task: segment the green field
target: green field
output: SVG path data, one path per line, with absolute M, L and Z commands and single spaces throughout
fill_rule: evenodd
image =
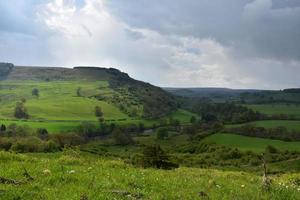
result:
M 1 89 L 0 90 L 1 99 L 0 104 L 0 118 L 5 119 L 12 119 L 16 102 L 24 98 L 26 99 L 26 106 L 31 119 L 34 120 L 96 120 L 94 113 L 95 106 L 100 106 L 102 109 L 106 119 L 118 119 L 129 118 L 126 114 L 122 113 L 118 108 L 104 101 L 99 101 L 93 98 L 88 98 L 97 93 L 104 93 L 109 95 L 108 83 L 104 81 L 85 82 L 79 81 L 63 81 L 41 82 L 28 81 L 16 82 L 2 81 L 0 84 Z M 38 88 L 41 96 L 37 97 L 32 96 L 31 92 L 33 88 Z M 82 97 L 76 96 L 76 91 L 79 86 L 82 91 Z
M 295 117 L 300 118 L 300 106 L 293 104 L 253 104 L 251 105 L 247 105 L 247 107 L 265 114 L 270 115 L 274 115 L 283 114 L 295 116 Z
M 284 120 L 263 120 L 261 121 L 257 121 L 243 124 L 233 125 L 227 125 L 226 127 L 230 128 L 231 127 L 236 127 L 248 124 L 250 124 L 254 125 L 258 127 L 271 128 L 281 127 L 285 127 L 289 130 L 293 130 L 300 131 L 300 121 Z
M 100 106 L 104 114 L 105 120 L 110 123 L 122 124 L 137 123 L 143 123 L 147 126 L 151 126 L 155 123 L 159 124 L 159 120 L 145 120 L 138 116 L 136 117 L 130 117 L 125 113 L 121 111 L 118 107 L 109 101 L 117 93 L 109 87 L 107 81 L 52 81 L 48 82 L 44 81 L 0 81 L 0 122 L 7 125 L 13 123 L 24 125 L 34 128 L 47 128 L 50 133 L 66 132 L 74 130 L 81 122 L 86 121 L 97 123 L 97 119 L 95 116 L 95 106 Z M 19 101 L 23 98 L 27 99 L 25 105 L 28 111 L 30 117 L 27 121 L 21 120 L 16 120 L 14 117 L 14 109 L 17 101 Z M 179 110 L 166 117 L 166 119 L 171 117 L 179 120 L 183 123 L 188 123 L 190 119 L 194 114 L 184 110 Z M 37 88 L 40 94 L 38 98 L 31 94 L 33 88 Z M 101 100 L 101 101 L 92 97 L 95 95 L 100 95 L 107 100 Z M 81 88 L 81 96 L 77 96 L 76 92 L 79 87 Z M 118 95 L 122 95 L 120 92 Z
M 206 142 L 212 142 L 221 145 L 228 146 L 233 148 L 237 148 L 241 150 L 248 151 L 259 152 L 263 152 L 268 145 L 274 146 L 276 148 L 280 150 L 293 150 L 300 151 L 300 142 L 287 142 L 276 140 L 257 138 L 244 136 L 229 134 L 225 134 L 219 133 L 221 134 L 215 134 L 208 137 L 203 140 Z
M 0 177 L 22 181 L 21 185 L 5 184 L 0 184 L 0 200 L 17 199 L 30 200 L 45 199 L 49 200 L 62 199 L 75 200 L 82 199 L 105 200 L 116 199 L 120 200 L 137 199 L 145 199 L 154 200 L 163 199 L 174 200 L 183 199 L 188 200 L 201 199 L 230 200 L 234 199 L 253 200 L 267 200 L 271 199 L 278 200 L 300 200 L 300 195 L 299 186 L 295 186 L 293 181 L 299 180 L 300 174 L 291 174 L 277 175 L 273 177 L 272 185 L 270 191 L 264 192 L 261 185 L 261 176 L 252 173 L 223 171 L 211 169 L 181 168 L 174 170 L 163 170 L 135 168 L 118 160 L 108 160 L 90 155 L 82 154 L 72 151 L 66 151 L 62 153 L 50 154 L 14 154 L 6 152 L 0 152 L 0 169 L 7 169 L 0 171 Z M 23 175 L 24 167 L 33 179 L 27 182 Z
M 82 120 L 62 121 L 58 120 L 48 121 L 50 120 L 42 121 L 20 120 L 10 119 L 0 119 L 0 124 L 4 124 L 7 126 L 14 123 L 18 125 L 24 125 L 34 129 L 41 128 L 45 128 L 51 133 L 71 132 L 75 130 L 82 122 L 86 122 L 85 120 L 81 121 Z M 129 119 L 116 120 L 112 119 L 106 121 L 109 123 L 113 123 L 121 125 L 126 124 L 132 124 L 132 123 L 136 124 L 143 123 L 146 127 L 150 127 L 154 124 L 159 124 L 159 120 L 155 120 L 137 119 L 127 118 Z M 196 115 L 187 111 L 179 109 L 180 110 L 178 110 L 172 114 L 166 117 L 165 120 L 167 120 L 171 117 L 178 120 L 182 123 L 189 123 L 191 116 L 196 116 Z M 94 120 L 92 121 L 88 121 L 92 123 L 98 124 L 98 120 Z

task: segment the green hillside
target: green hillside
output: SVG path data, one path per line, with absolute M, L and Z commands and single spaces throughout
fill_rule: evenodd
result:
M 84 121 L 96 122 L 98 120 L 95 114 L 95 106 L 101 107 L 105 121 L 122 124 L 127 123 L 137 123 L 141 122 L 151 125 L 156 120 L 167 117 L 176 116 L 184 121 L 189 121 L 191 114 L 183 111 L 176 112 L 176 103 L 170 95 L 159 88 L 143 82 L 132 79 L 126 74 L 114 69 L 99 68 L 93 67 L 75 67 L 74 69 L 62 68 L 36 67 L 26 67 L 14 66 L 11 64 L 0 64 L 0 71 L 1 78 L 0 85 L 0 119 L 2 123 L 7 124 L 11 122 L 15 122 L 19 124 L 26 124 L 23 119 L 16 119 L 15 110 L 17 102 L 23 101 L 28 114 L 27 125 L 34 127 L 38 127 L 43 122 L 47 122 L 46 127 L 53 131 L 69 131 L 72 125 L 77 125 Z M 38 90 L 38 96 L 32 94 L 33 89 Z

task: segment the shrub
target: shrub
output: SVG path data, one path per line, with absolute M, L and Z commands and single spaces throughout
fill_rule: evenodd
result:
M 103 113 L 101 107 L 100 106 L 96 106 L 95 109 L 95 116 L 101 118 L 103 117 Z
M 21 102 L 17 102 L 16 105 L 14 113 L 14 116 L 19 119 L 28 119 L 29 117 L 29 113 L 28 115 L 27 109 L 24 104 L 26 103 L 22 100 Z
M 32 96 L 34 96 L 39 97 L 39 89 L 35 88 L 33 89 L 32 90 Z
M 71 134 L 59 134 L 51 135 L 51 137 L 50 137 L 54 142 L 58 144 L 60 148 L 71 146 L 74 146 L 79 145 L 84 143 L 84 139 L 78 135 L 77 134 L 73 134 L 69 133 Z
M 49 135 L 47 129 L 43 128 L 38 128 L 36 132 L 38 137 L 43 140 L 44 140 L 48 139 Z
M 44 152 L 55 152 L 59 151 L 59 145 L 55 142 L 52 140 L 50 140 L 44 143 Z
M 157 131 L 156 136 L 158 140 L 163 140 L 167 138 L 168 136 L 168 129 L 166 128 L 159 128 Z
M 42 142 L 39 138 L 35 137 L 30 137 L 26 138 L 19 139 L 11 146 L 11 150 L 19 153 L 34 152 L 41 152 L 43 151 L 43 147 Z
M 178 168 L 178 164 L 172 163 L 169 159 L 169 158 L 166 154 L 160 147 L 161 146 L 157 145 L 155 146 L 148 146 L 144 148 L 142 156 L 140 158 L 136 157 L 135 159 L 137 160 L 135 162 L 139 162 L 137 161 L 139 158 L 140 160 L 140 165 L 145 168 L 154 167 L 152 168 L 165 169 L 171 169 Z
M 11 148 L 12 144 L 12 140 L 8 138 L 3 137 L 1 138 L 0 139 L 0 150 L 4 150 L 7 151 Z
M 276 148 L 270 145 L 267 146 L 265 151 L 268 153 L 277 153 L 278 151 Z
M 118 128 L 117 128 L 112 132 L 112 136 L 116 144 L 122 145 L 126 145 L 131 144 L 133 143 L 133 139 L 131 138 L 130 134 L 129 134 L 122 130 Z

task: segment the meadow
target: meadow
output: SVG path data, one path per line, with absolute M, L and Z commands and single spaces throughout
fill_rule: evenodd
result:
M 48 82 L 44 81 L 0 81 L 0 123 L 7 125 L 14 123 L 21 125 L 25 125 L 34 129 L 39 128 L 45 128 L 51 133 L 72 132 L 83 122 L 89 122 L 97 124 L 98 120 L 95 114 L 95 107 L 99 106 L 103 113 L 105 121 L 109 123 L 121 124 L 129 124 L 133 123 L 137 124 L 142 123 L 147 127 L 160 123 L 160 119 L 151 120 L 142 118 L 141 116 L 131 117 L 110 101 L 115 95 L 119 95 L 122 100 L 122 95 L 128 94 L 118 93 L 110 88 L 107 81 L 52 81 Z M 14 116 L 15 104 L 23 98 L 26 99 L 25 105 L 28 111 L 30 118 L 26 120 L 17 120 Z M 182 123 L 189 123 L 191 116 L 197 116 L 185 110 L 179 109 L 162 119 L 167 120 L 170 118 L 177 119 Z M 35 87 L 40 91 L 38 97 L 32 95 L 32 91 Z M 78 88 L 80 88 L 80 97 L 77 93 Z M 96 96 L 101 96 L 102 100 L 97 99 Z
M 215 144 L 227 146 L 234 148 L 237 148 L 244 151 L 249 151 L 258 152 L 256 153 L 264 152 L 267 146 L 270 145 L 274 147 L 283 151 L 285 150 L 296 151 L 300 151 L 300 142 L 286 142 L 278 140 L 266 139 L 251 137 L 237 135 L 231 134 L 225 134 L 219 133 L 207 137 L 203 140 L 206 142 L 217 143 Z
M 248 123 L 243 124 L 229 125 L 225 126 L 229 128 L 231 127 L 235 127 L 240 126 L 247 124 L 249 124 L 260 127 L 269 128 L 284 127 L 288 129 L 289 130 L 293 130 L 300 131 L 300 121 L 294 120 L 263 120 L 259 121 L 256 121 Z
M 277 103 L 271 104 L 271 103 L 269 104 L 253 104 L 245 105 L 249 108 L 262 113 L 269 115 L 278 115 L 282 114 L 291 115 L 297 118 L 300 118 L 300 106 L 297 104 L 286 104 L 280 103 L 282 104 L 275 104 Z
M 272 184 L 269 191 L 262 190 L 262 178 L 260 174 L 256 174 L 243 172 L 224 171 L 211 169 L 187 168 L 183 167 L 173 170 L 168 170 L 146 169 L 136 168 L 119 160 L 109 160 L 85 154 L 72 150 L 65 150 L 64 152 L 52 154 L 16 154 L 5 152 L 0 152 L 0 169 L 6 169 L 0 171 L 0 177 L 16 181 L 18 181 L 18 184 L 0 184 L 0 199 L 21 199 L 28 200 L 45 199 L 49 200 L 60 199 L 78 200 L 79 199 L 108 199 L 147 199 L 151 200 L 164 199 L 172 200 L 183 199 L 218 199 L 229 200 L 233 199 L 254 200 L 267 200 L 271 199 L 278 200 L 295 200 L 300 199 L 300 186 L 299 184 L 300 174 L 287 174 L 271 176 Z M 26 168 L 27 178 L 23 176 L 24 170 Z

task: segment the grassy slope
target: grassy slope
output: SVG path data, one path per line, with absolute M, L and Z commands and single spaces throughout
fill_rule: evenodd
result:
M 215 134 L 208 137 L 204 139 L 204 141 L 209 142 L 213 142 L 217 144 L 228 146 L 235 148 L 237 148 L 243 150 L 249 150 L 255 152 L 262 152 L 265 150 L 266 146 L 271 145 L 281 150 L 295 150 L 300 151 L 300 142 L 287 142 L 276 140 L 257 138 L 244 136 L 229 134 L 223 134 L 219 133 L 221 134 Z
M 95 81 L 91 82 L 87 81 L 53 81 L 49 82 L 43 81 L 0 81 L 0 88 L 0 122 L 7 125 L 11 123 L 15 123 L 29 126 L 33 128 L 46 128 L 52 133 L 63 132 L 72 130 L 83 121 L 93 121 L 96 123 L 97 119 L 94 114 L 94 109 L 97 105 L 101 107 L 105 118 L 107 121 L 119 124 L 143 122 L 146 126 L 150 126 L 154 123 L 158 123 L 158 120 L 145 120 L 138 118 L 131 118 L 122 112 L 115 106 L 104 101 L 100 101 L 89 97 L 95 94 L 100 94 L 106 96 L 114 95 L 114 91 L 109 88 L 107 81 Z M 22 97 L 26 98 L 26 104 L 30 117 L 27 123 L 26 121 L 15 120 L 13 114 L 15 105 Z M 179 120 L 183 123 L 188 123 L 192 114 L 183 110 L 179 110 L 168 116 Z M 38 88 L 40 92 L 39 98 L 34 97 L 30 94 L 33 88 Z M 76 97 L 76 91 L 78 87 L 81 87 L 81 92 L 83 97 Z
M 300 106 L 297 106 L 293 104 L 255 104 L 251 105 L 248 105 L 246 106 L 256 111 L 258 111 L 262 113 L 270 115 L 277 114 L 282 114 L 293 115 L 298 118 L 300 117 Z
M 257 175 L 243 172 L 230 172 L 208 169 L 182 168 L 169 171 L 135 168 L 120 161 L 106 160 L 96 157 L 87 155 L 83 156 L 68 152 L 52 154 L 17 155 L 0 152 L 0 169 L 8 169 L 0 171 L 0 176 L 20 180 L 24 180 L 22 173 L 24 166 L 34 179 L 32 182 L 16 186 L 4 184 L 0 184 L 0 188 L 1 192 L 0 199 L 29 199 L 33 200 L 38 199 L 61 199 L 76 200 L 84 196 L 90 199 L 141 199 L 166 199 L 170 200 L 185 199 L 201 199 L 198 192 L 202 192 L 209 196 L 209 199 L 222 199 L 226 200 L 237 199 L 249 200 L 284 199 L 291 199 L 295 200 L 300 199 L 300 191 L 297 191 L 298 187 L 292 186 L 292 181 L 300 178 L 300 174 L 289 174 L 273 177 L 273 184 L 269 192 L 263 192 L 261 188 L 261 177 Z M 46 168 L 52 173 L 46 174 L 42 173 Z M 287 187 L 278 185 L 283 182 Z M 73 170 L 74 174 L 69 172 Z
M 13 82 L 1 82 L 2 88 L 0 91 L 1 96 L 0 111 L 0 117 L 5 119 L 9 118 L 13 118 L 13 114 L 16 101 L 18 101 L 23 97 L 27 99 L 26 105 L 31 119 L 36 120 L 40 119 L 45 120 L 96 120 L 94 113 L 94 107 L 97 105 L 101 107 L 107 119 L 115 118 L 129 118 L 115 107 L 103 101 L 98 101 L 98 100 L 85 97 L 76 97 L 76 88 L 81 87 L 84 93 L 90 93 L 90 95 L 97 92 L 99 87 L 107 87 L 107 82 L 103 81 L 91 82 L 63 81 L 47 82 L 31 82 L 33 81 L 25 82 Z M 37 87 L 40 91 L 40 97 L 36 98 L 31 95 L 31 90 Z

